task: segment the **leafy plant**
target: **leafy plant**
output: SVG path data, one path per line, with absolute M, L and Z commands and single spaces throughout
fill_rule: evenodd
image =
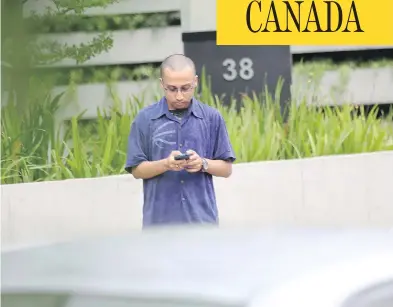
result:
M 19 112 L 14 101 L 10 99 L 8 105 L 3 107 L 1 122 L 1 169 L 2 183 L 6 182 L 11 183 L 36 181 L 42 178 L 51 178 L 52 163 L 49 151 L 54 150 L 60 153 L 64 151 L 64 146 L 61 139 L 68 139 L 67 133 L 61 136 L 59 128 L 60 124 L 54 115 L 58 111 L 60 99 L 63 93 L 53 97 L 49 95 L 35 97 L 31 96 L 27 109 L 22 113 Z
M 128 14 L 101 16 L 83 16 L 79 14 L 46 15 L 44 18 L 37 19 L 34 15 L 26 20 L 27 23 L 35 33 L 52 33 L 83 32 L 102 32 L 122 30 L 134 30 L 149 27 L 163 27 L 176 25 L 180 25 L 180 12 L 164 12 L 160 13 Z
M 92 1 L 68 0 L 51 0 L 53 5 L 49 7 L 41 14 L 32 11 L 30 19 L 26 20 L 23 15 L 23 8 L 30 0 L 2 0 L 1 18 L 2 24 L 2 36 L 1 40 L 2 48 L 2 74 L 4 81 L 2 79 L 2 91 L 7 90 L 13 97 L 14 103 L 17 103 L 18 111 L 28 108 L 27 103 L 29 99 L 30 91 L 29 83 L 31 78 L 34 77 L 34 68 L 38 65 L 44 65 L 59 61 L 66 58 L 74 59 L 77 63 L 81 63 L 111 48 L 113 43 L 111 36 L 107 33 L 102 32 L 96 35 L 91 41 L 82 43 L 78 45 L 72 45 L 59 42 L 49 37 L 38 39 L 37 34 L 33 25 L 37 25 L 44 20 L 51 19 L 49 20 L 67 19 L 66 15 L 72 15 L 73 19 L 78 18 L 82 18 L 82 15 L 87 8 L 98 7 L 104 7 L 109 4 L 113 3 L 117 0 L 96 0 Z
M 96 177 L 124 173 L 129 130 L 135 115 L 148 103 L 133 96 L 123 103 L 116 94 L 112 93 L 113 106 L 107 110 L 97 110 L 97 118 L 87 121 L 78 116 L 73 118 L 70 122 L 61 125 L 56 119 L 60 96 L 37 96 L 29 109 L 21 115 L 11 103 L 3 108 L 3 115 L 1 121 L 2 136 L 1 143 L 2 156 L 1 175 L 2 184 L 74 178 Z M 288 116 L 285 121 L 281 115 L 278 101 L 282 83 L 278 84 L 276 93 L 256 93 L 251 96 L 245 96 L 239 101 L 232 99 L 230 105 L 224 105 L 220 99 L 211 93 L 209 79 L 202 75 L 200 90 L 197 96 L 203 102 L 217 108 L 225 119 L 229 135 L 238 159 L 236 163 L 257 161 L 293 159 L 325 155 L 359 153 L 386 150 L 393 150 L 393 112 L 380 119 L 377 115 L 377 106 L 367 113 L 363 107 L 348 105 L 333 107 L 315 107 L 305 103 L 291 102 L 287 107 Z

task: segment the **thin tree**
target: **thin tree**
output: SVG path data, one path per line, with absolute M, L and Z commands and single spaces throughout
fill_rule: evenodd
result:
M 49 0 L 45 1 L 29 0 L 1 0 L 1 5 L 2 53 L 2 88 L 13 95 L 13 100 L 18 104 L 18 108 L 22 111 L 26 105 L 30 89 L 29 84 L 37 66 L 51 64 L 66 59 L 74 59 L 78 65 L 99 54 L 110 49 L 114 43 L 110 33 L 101 33 L 89 41 L 76 45 L 72 45 L 58 41 L 48 36 L 43 39 L 38 30 L 41 25 L 49 21 L 54 22 L 59 21 L 73 23 L 78 19 L 82 19 L 87 9 L 98 7 L 104 8 L 118 0 Z

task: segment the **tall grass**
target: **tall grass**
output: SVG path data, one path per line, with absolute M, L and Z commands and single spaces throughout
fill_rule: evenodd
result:
M 40 97 L 41 101 L 35 101 L 29 104 L 29 109 L 23 114 L 19 114 L 12 102 L 3 108 L 1 123 L 1 184 L 75 178 L 92 177 L 123 173 L 129 130 L 134 117 L 147 102 L 133 97 L 122 103 L 113 93 L 113 105 L 110 110 L 97 110 L 97 118 L 87 122 L 76 116 L 65 126 L 56 121 L 55 115 L 58 109 L 61 95 L 54 97 L 47 95 Z M 389 114 L 383 119 L 378 118 L 376 107 L 366 115 L 363 107 L 347 105 L 340 107 L 315 107 L 304 103 L 290 102 L 287 107 L 288 116 L 285 121 L 280 113 L 279 98 L 279 86 L 274 96 L 269 94 L 255 94 L 249 97 L 245 96 L 239 101 L 232 100 L 230 105 L 224 105 L 219 97 L 212 95 L 207 78 L 202 78 L 198 98 L 203 102 L 217 108 L 225 119 L 232 144 L 238 158 L 237 163 L 242 162 L 301 158 L 315 156 L 393 150 L 393 113 Z

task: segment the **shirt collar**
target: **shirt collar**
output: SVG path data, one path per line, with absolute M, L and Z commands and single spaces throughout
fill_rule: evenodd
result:
M 151 116 L 151 119 L 157 119 L 162 116 L 168 113 L 169 111 L 166 99 L 165 97 L 162 97 L 158 103 L 158 104 Z M 190 105 L 190 112 L 195 116 L 199 118 L 203 119 L 203 114 L 202 109 L 200 103 L 197 99 L 193 98 L 192 97 L 192 101 Z

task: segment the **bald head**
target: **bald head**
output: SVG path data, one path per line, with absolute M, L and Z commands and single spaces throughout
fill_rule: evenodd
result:
M 168 57 L 162 62 L 160 70 L 161 75 L 161 79 L 162 78 L 166 69 L 169 69 L 176 72 L 182 71 L 185 69 L 192 69 L 193 73 L 195 74 L 196 72 L 195 65 L 193 61 L 189 58 L 181 54 L 175 54 Z

